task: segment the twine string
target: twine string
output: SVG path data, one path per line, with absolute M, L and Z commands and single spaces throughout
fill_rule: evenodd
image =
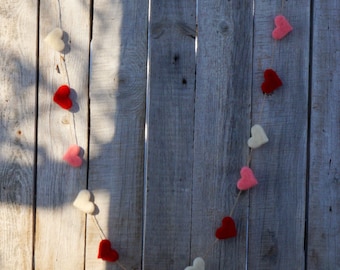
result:
M 204 253 L 203 258 L 207 257 L 208 254 L 212 251 L 214 247 L 217 243 L 219 239 L 215 239 L 215 240 L 209 247 L 209 249 L 208 247 Z
M 127 267 L 126 267 L 118 261 L 116 261 L 116 263 L 121 269 L 126 270 L 127 270 Z
M 97 218 L 93 215 L 92 214 L 92 218 L 95 225 L 99 232 L 100 236 L 102 240 L 105 239 L 107 239 L 103 231 L 98 222 Z
M 241 189 L 238 193 L 236 200 L 230 212 L 229 216 L 232 217 L 233 214 L 237 204 L 239 200 L 240 196 L 242 192 L 242 191 Z
M 60 54 L 60 65 L 62 69 L 62 73 L 65 78 L 65 82 L 66 81 L 68 86 L 70 87 L 70 82 L 69 75 L 67 67 L 65 58 L 65 54 Z M 77 132 L 76 125 L 75 114 L 76 113 L 72 112 L 72 120 L 73 124 L 74 132 L 75 141 L 76 145 L 80 145 L 78 143 Z

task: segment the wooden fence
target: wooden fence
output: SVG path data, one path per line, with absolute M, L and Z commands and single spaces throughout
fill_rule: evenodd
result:
M 340 140 L 340 2 L 336 0 L 108 0 L 3 0 L 0 7 L 0 150 L 0 270 L 43 269 L 83 270 L 112 269 L 179 270 L 191 265 L 194 258 L 203 257 L 207 270 L 248 269 L 340 269 Z M 96 258 L 101 235 L 91 215 L 86 215 L 71 205 L 79 191 L 86 188 L 92 191 L 97 209 L 95 217 L 105 236 L 119 253 L 120 259 L 112 264 Z M 257 186 L 240 194 L 236 186 L 240 171 L 249 158 L 248 140 L 251 126 L 256 123 L 262 125 L 270 142 L 252 152 L 250 165 L 259 181 Z M 270 96 L 263 96 L 261 89 L 264 69 L 274 68 L 284 84 Z M 234 238 L 216 241 L 215 231 L 231 211 L 239 234 Z M 55 26 L 63 29 L 66 48 L 62 54 L 54 51 L 44 42 L 44 38 Z M 62 84 L 71 85 L 72 110 L 64 110 L 52 101 L 54 92 Z M 294 28 L 284 39 L 277 41 L 271 37 L 275 17 L 282 13 Z M 83 150 L 83 165 L 79 168 L 72 168 L 61 159 L 70 144 L 78 144 Z

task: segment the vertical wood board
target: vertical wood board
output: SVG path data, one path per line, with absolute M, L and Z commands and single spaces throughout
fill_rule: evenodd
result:
M 100 234 L 92 219 L 88 218 L 86 249 L 86 269 L 121 269 L 121 265 L 127 269 L 141 269 L 142 253 L 143 197 L 144 185 L 144 139 L 147 49 L 147 1 L 114 1 L 103 0 L 94 2 L 93 34 L 91 56 L 90 96 L 91 116 L 90 135 L 89 188 L 94 194 L 95 202 L 99 210 L 96 218 L 105 235 L 112 242 L 112 248 L 116 249 L 120 255 L 119 262 L 114 264 L 105 262 L 97 259 L 97 253 L 100 240 Z
M 39 99 L 37 179 L 37 196 L 35 254 L 35 269 L 84 269 L 85 218 L 84 213 L 73 207 L 72 203 L 80 190 L 86 188 L 87 164 L 88 100 L 88 69 L 90 25 L 90 1 L 40 1 L 40 40 L 39 63 L 40 67 L 39 80 Z M 69 110 L 63 109 L 53 102 L 53 96 L 57 89 L 64 84 L 70 85 L 73 107 Z M 64 32 L 63 37 L 66 47 L 63 53 L 55 52 L 44 40 L 45 36 L 56 27 L 60 27 Z M 64 154 L 71 144 L 78 144 L 82 149 L 81 156 L 84 162 L 80 168 L 74 168 L 62 160 Z M 61 58 L 65 58 L 65 64 Z
M 236 238 L 216 241 L 215 232 L 221 225 L 223 217 L 229 216 L 236 201 L 237 194 L 236 183 L 242 166 L 246 165 L 248 152 L 247 142 L 250 125 L 250 109 L 252 76 L 251 72 L 252 64 L 252 2 L 244 3 L 212 1 L 199 0 L 198 5 L 198 37 L 196 91 L 195 110 L 195 147 L 193 184 L 191 253 L 192 259 L 198 256 L 205 256 L 206 269 L 244 269 L 246 264 L 246 233 L 248 196 L 245 194 L 241 196 L 232 215 L 236 223 L 238 234 Z
M 307 144 L 308 124 L 308 101 L 309 43 L 310 1 L 256 1 L 255 6 L 254 52 L 253 73 L 252 124 L 261 124 L 268 136 L 269 142 L 253 152 L 252 166 L 259 183 L 257 187 L 250 191 L 249 253 L 248 265 L 250 269 L 298 269 L 304 269 L 305 256 L 304 245 L 306 193 Z M 283 82 L 283 86 L 274 91 L 273 95 L 267 96 L 262 95 L 261 85 L 264 80 L 263 76 L 264 71 L 269 68 L 274 69 Z M 280 14 L 284 15 L 293 27 L 293 31 L 281 40 L 276 41 L 271 37 L 274 26 L 274 17 Z
M 191 194 L 192 184 L 193 146 L 194 108 L 195 78 L 195 38 L 196 32 L 195 1 L 165 1 L 151 1 L 149 38 L 150 64 L 149 78 L 150 82 L 148 133 L 147 187 L 146 220 L 144 250 L 144 269 L 155 269 L 160 266 L 164 269 L 184 269 L 190 259 Z
M 339 18 L 340 6 L 337 1 L 320 1 L 314 1 L 313 36 L 312 82 L 311 87 L 312 91 L 311 116 L 310 163 L 308 225 L 308 250 L 307 265 L 308 269 L 340 269 L 340 259 L 339 255 L 340 249 L 340 202 L 339 198 L 340 190 L 339 170 L 340 158 L 338 151 L 340 136 L 340 110 L 339 106 L 340 98 L 339 92 L 340 78 L 340 42 L 339 35 L 340 29 Z
M 34 165 L 35 147 L 36 77 L 37 69 L 36 65 L 37 35 L 37 4 L 33 1 L 5 1 L 0 7 L 0 22 L 1 26 L 0 33 L 0 55 L 1 59 L 0 68 L 0 150 L 0 213 L 1 217 L 0 226 L 0 268 L 9 270 L 20 269 L 32 269 L 32 251 L 34 200 Z M 28 11 L 32 16 L 27 16 Z

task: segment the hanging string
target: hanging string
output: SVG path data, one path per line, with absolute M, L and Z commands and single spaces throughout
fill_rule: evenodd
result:
M 64 77 L 65 75 L 65 81 L 66 81 L 68 86 L 70 87 L 70 80 L 68 71 L 65 58 L 65 54 L 60 54 L 60 65 L 62 69 L 62 73 Z M 72 116 L 74 132 L 75 141 L 78 146 L 78 144 L 77 132 L 76 125 L 75 114 L 72 111 Z
M 281 3 L 281 13 L 282 13 L 284 8 L 285 0 L 282 0 Z
M 63 74 L 66 78 L 67 85 L 70 87 L 70 80 L 68 71 L 65 59 L 65 54 L 60 54 L 60 65 L 62 68 L 64 72 L 62 72 Z M 59 24 L 59 28 L 62 29 L 62 18 L 61 5 L 60 0 L 58 0 L 58 10 Z M 75 115 L 76 114 L 72 113 L 73 124 L 75 141 L 78 146 L 78 141 L 76 127 Z M 59 73 L 60 70 L 59 69 L 58 64 L 57 66 L 57 72 Z
M 61 13 L 61 7 L 60 0 L 58 0 L 58 9 L 59 23 L 59 28 L 63 29 L 62 28 L 62 24 Z
M 94 223 L 98 230 L 101 238 L 103 241 L 103 239 L 107 239 L 103 231 L 98 222 L 98 221 L 94 215 L 91 215 Z
M 203 256 L 203 258 L 207 257 L 208 254 L 212 251 L 214 247 L 217 243 L 219 240 L 220 239 L 215 239 L 215 240 L 204 253 Z
M 128 269 L 124 266 L 118 261 L 115 262 L 121 269 L 126 270 Z
M 60 54 L 60 62 L 61 60 L 60 65 L 61 65 L 64 72 L 63 71 L 63 75 L 65 76 L 65 79 L 67 83 L 67 85 L 70 85 L 69 73 L 68 72 L 65 58 L 65 54 Z
M 240 196 L 242 192 L 242 191 L 241 189 L 238 193 L 236 200 L 230 212 L 229 216 L 232 217 L 234 211 L 239 200 Z

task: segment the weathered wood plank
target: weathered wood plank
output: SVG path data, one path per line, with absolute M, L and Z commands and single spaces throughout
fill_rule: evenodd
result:
M 48 1 L 42 0 L 40 4 L 40 48 L 39 55 L 40 59 L 39 96 L 38 145 L 37 199 L 35 253 L 35 269 L 84 269 L 85 219 L 85 215 L 73 207 L 72 203 L 80 190 L 86 187 L 87 169 L 86 157 L 87 153 L 88 111 L 88 69 L 90 26 L 90 1 L 66 1 L 62 0 Z M 64 56 L 66 68 L 61 59 L 61 54 L 52 50 L 43 40 L 46 35 L 56 27 L 61 27 L 64 31 L 64 39 L 67 43 Z M 71 96 L 75 104 L 70 111 L 64 110 L 52 101 L 53 94 L 61 84 L 69 84 L 74 91 Z M 73 144 L 78 144 L 84 151 L 84 164 L 79 168 L 73 168 L 61 160 L 68 147 Z
M 237 196 L 236 182 L 240 177 L 239 173 L 242 166 L 246 165 L 248 153 L 247 141 L 249 136 L 252 71 L 252 1 L 244 1 L 238 3 L 231 1 L 222 1 L 200 0 L 198 4 L 198 40 L 195 117 L 195 158 L 193 188 L 192 235 L 191 251 L 192 259 L 198 256 L 205 256 L 206 269 L 244 269 L 246 262 L 246 232 L 248 195 L 242 195 L 236 207 L 233 217 L 237 225 L 238 234 L 236 238 L 216 242 L 215 231 L 221 224 L 223 217 L 230 215 Z
M 340 157 L 338 149 L 340 145 L 340 134 L 339 130 L 340 116 L 340 109 L 339 105 L 340 99 L 339 91 L 340 79 L 340 41 L 339 36 L 340 28 L 339 19 L 340 7 L 338 1 L 325 1 L 319 0 L 314 2 L 313 35 L 312 81 L 311 86 L 312 91 L 310 155 L 309 200 L 308 219 L 308 259 L 307 263 L 308 269 L 340 269 L 340 259 L 339 255 L 340 245 L 340 186 L 339 173 Z
M 196 30 L 195 1 L 151 1 L 150 20 L 150 99 L 148 129 L 147 191 L 144 263 L 144 269 L 155 269 L 160 267 L 165 270 L 184 269 L 190 258 L 191 195 L 192 187 L 193 148 L 194 106 L 195 80 L 195 35 Z
M 37 69 L 36 64 L 37 36 L 37 13 L 38 9 L 36 1 L 21 0 L 23 1 L 6 1 L 1 3 L 0 10 L 0 60 L 0 127 L 0 211 L 0 268 L 9 270 L 20 269 L 32 269 L 32 243 L 34 227 L 33 223 L 34 187 L 34 165 L 35 147 L 36 77 Z
M 269 136 L 269 142 L 261 148 L 254 151 L 252 162 L 252 166 L 260 184 L 250 192 L 249 250 L 248 261 L 249 269 L 304 269 L 305 254 L 304 249 L 306 173 L 308 121 L 308 95 L 310 4 L 310 0 L 296 1 L 255 1 L 255 12 L 253 79 L 252 124 L 261 124 Z M 275 70 L 283 81 L 283 86 L 278 89 L 270 96 L 263 96 L 260 86 L 263 81 L 263 73 L 266 68 L 271 68 Z M 280 41 L 275 41 L 271 36 L 274 26 L 274 17 L 280 14 L 284 15 L 290 22 L 294 29 L 290 34 Z
M 92 41 L 90 86 L 91 110 L 89 186 L 94 193 L 95 201 L 99 209 L 97 219 L 106 236 L 120 255 L 119 263 L 128 269 L 141 269 L 142 253 L 143 222 L 144 160 L 145 109 L 147 54 L 147 27 L 148 1 L 144 0 L 124 1 L 99 0 L 94 2 L 93 37 Z M 122 269 L 117 264 L 111 265 L 97 259 L 98 245 L 100 241 L 100 235 L 91 217 L 88 221 L 86 248 L 86 269 Z

